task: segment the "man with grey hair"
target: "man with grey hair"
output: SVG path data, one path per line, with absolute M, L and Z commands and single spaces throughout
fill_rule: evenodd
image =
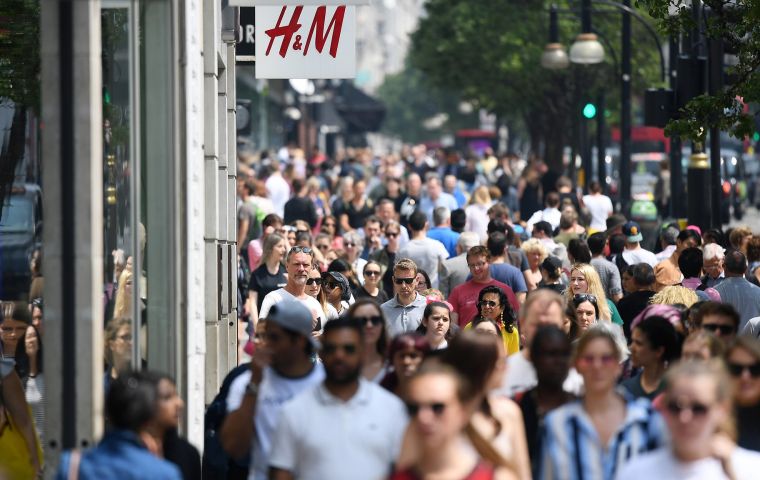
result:
M 677 237 L 680 232 L 677 226 L 671 224 L 662 229 L 660 236 L 661 247 L 663 250 L 655 255 L 659 262 L 670 258 L 676 249 L 676 243 Z
M 713 288 L 722 282 L 725 277 L 724 270 L 724 263 L 725 249 L 719 245 L 714 243 L 704 244 L 703 251 L 703 270 L 705 274 L 702 278 L 702 282 L 708 287 Z
M 470 248 L 480 245 L 480 240 L 477 234 L 473 232 L 463 232 L 459 237 L 456 246 L 456 255 L 444 261 L 440 277 L 439 288 L 445 297 L 448 297 L 453 288 L 465 282 L 470 274 L 469 268 L 467 263 L 466 254 Z
M 443 206 L 434 208 L 433 215 L 434 228 L 428 231 L 427 236 L 442 243 L 448 252 L 450 258 L 457 255 L 456 248 L 457 242 L 460 234 L 455 232 L 451 228 L 451 210 L 446 207 Z

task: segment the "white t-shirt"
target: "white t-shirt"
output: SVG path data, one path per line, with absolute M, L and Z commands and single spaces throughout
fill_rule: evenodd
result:
M 622 466 L 616 478 L 618 480 L 665 479 L 692 480 L 721 480 L 728 479 L 719 461 L 711 457 L 692 462 L 681 462 L 676 459 L 669 448 L 663 448 L 658 450 L 641 455 Z M 760 466 L 760 453 L 747 450 L 740 448 L 736 448 L 732 455 L 731 461 L 737 480 L 749 480 L 759 478 Z
M 299 395 L 282 408 L 280 419 L 272 443 L 269 465 L 291 472 L 298 480 L 351 480 L 358 479 L 377 480 L 387 478 L 391 471 L 391 466 L 397 458 L 408 421 L 404 405 L 398 398 L 381 387 L 362 378 L 357 392 L 347 403 L 335 397 L 321 384 Z
M 622 254 L 624 259 L 629 265 L 633 265 L 641 263 L 646 263 L 654 268 L 658 262 L 656 257 L 654 253 L 640 247 L 633 250 L 625 249 Z
M 268 177 L 265 183 L 265 185 L 269 198 L 271 199 L 274 210 L 280 217 L 284 217 L 284 208 L 285 204 L 290 198 L 290 187 L 285 179 L 280 174 L 273 174 Z
M 525 356 L 523 352 L 517 352 L 507 357 L 507 367 L 502 386 L 497 392 L 511 398 L 517 393 L 526 391 L 535 387 L 538 382 L 534 366 Z M 563 385 L 563 389 L 567 392 L 579 395 L 583 392 L 583 379 L 574 368 L 571 368 Z
M 428 274 L 431 283 L 430 288 L 438 288 L 438 271 L 441 264 L 449 257 L 449 253 L 441 242 L 430 238 L 424 238 L 422 239 L 410 240 L 404 247 L 400 248 L 396 256 L 396 261 L 402 258 L 409 258 L 413 260 L 419 269 L 423 270 Z
M 322 382 L 325 376 L 322 363 L 315 363 L 310 373 L 304 377 L 293 379 L 280 376 L 270 368 L 265 368 L 258 390 L 255 415 L 253 419 L 254 425 L 254 436 L 251 442 L 251 451 L 252 465 L 249 472 L 248 480 L 266 480 L 268 476 L 268 462 L 271 449 L 271 443 L 280 415 L 283 405 L 300 393 Z M 238 376 L 230 386 L 227 398 L 227 411 L 231 412 L 239 409 L 244 397 L 246 387 L 250 381 L 251 375 L 250 370 Z
M 275 304 L 285 300 L 301 301 L 312 313 L 314 321 L 320 318 L 323 327 L 327 320 L 320 304 L 316 299 L 306 294 L 305 298 L 300 299 L 288 292 L 283 287 L 266 295 L 263 299 L 261 309 L 259 313 L 259 318 L 266 318 L 271 307 Z
M 583 198 L 583 202 L 591 215 L 590 228 L 599 231 L 606 231 L 606 220 L 611 213 L 613 213 L 613 206 L 610 198 L 604 195 L 585 195 Z

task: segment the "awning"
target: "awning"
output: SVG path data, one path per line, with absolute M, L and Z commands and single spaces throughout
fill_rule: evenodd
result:
M 385 105 L 380 101 L 362 91 L 349 82 L 343 82 L 336 90 L 334 102 L 337 111 L 346 123 L 348 133 L 355 133 L 374 132 L 380 129 L 386 113 Z

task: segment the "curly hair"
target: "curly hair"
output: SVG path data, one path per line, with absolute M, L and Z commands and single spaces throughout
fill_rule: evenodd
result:
M 654 295 L 650 300 L 650 304 L 664 304 L 668 305 L 681 304 L 688 308 L 699 300 L 694 291 L 679 285 L 675 285 L 666 287 L 662 290 Z

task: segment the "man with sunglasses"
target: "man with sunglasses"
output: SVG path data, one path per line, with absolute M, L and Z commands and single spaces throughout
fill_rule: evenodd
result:
M 697 328 L 708 331 L 727 343 L 733 340 L 739 331 L 740 319 L 739 313 L 729 304 L 714 302 L 706 302 L 698 309 L 695 319 L 695 323 Z
M 420 325 L 427 302 L 425 297 L 416 292 L 418 267 L 415 262 L 408 258 L 402 258 L 394 265 L 392 278 L 394 286 L 395 296 L 380 306 L 386 319 L 386 327 L 389 338 L 393 338 L 398 334 L 415 331 Z
M 363 336 L 363 326 L 368 319 L 336 319 L 325 326 L 320 354 L 325 372 L 325 381 L 301 394 L 284 406 L 273 438 L 272 451 L 269 461 L 269 478 L 273 480 L 290 480 L 296 478 L 303 480 L 378 478 L 385 478 L 391 473 L 392 465 L 398 455 L 408 420 L 402 403 L 396 396 L 361 376 L 365 344 Z
M 266 319 L 271 307 L 279 302 L 286 300 L 293 300 L 301 302 L 312 313 L 314 326 L 325 323 L 321 305 L 315 298 L 307 294 L 305 290 L 309 274 L 314 262 L 314 251 L 309 247 L 296 246 L 290 249 L 286 257 L 287 282 L 285 286 L 269 293 L 264 297 L 259 314 L 259 319 Z

